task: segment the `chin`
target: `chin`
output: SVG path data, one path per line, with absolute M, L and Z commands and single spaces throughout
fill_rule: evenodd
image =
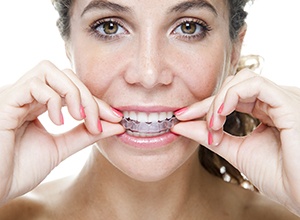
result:
M 158 182 L 165 179 L 170 176 L 175 172 L 183 165 L 186 160 L 184 161 L 176 161 L 178 162 L 173 161 L 173 162 L 169 161 L 165 163 L 158 162 L 155 164 L 151 163 L 151 162 L 147 163 L 143 161 L 144 162 L 139 162 L 132 165 L 127 166 L 129 165 L 118 166 L 117 168 L 123 173 L 130 178 L 137 181 L 142 182 L 148 183 L 153 182 Z
M 178 171 L 192 156 L 197 150 L 199 145 L 195 142 L 183 137 L 176 142 L 159 149 L 143 150 L 122 144 L 117 141 L 110 141 L 106 138 L 105 142 L 98 143 L 98 148 L 102 155 L 111 163 L 108 164 L 112 165 L 124 175 L 134 180 L 142 182 L 157 182 L 165 179 L 173 174 L 173 173 Z

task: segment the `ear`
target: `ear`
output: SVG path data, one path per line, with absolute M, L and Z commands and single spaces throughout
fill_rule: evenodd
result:
M 236 70 L 240 57 L 241 53 L 241 51 L 244 39 L 245 36 L 247 31 L 247 26 L 245 23 L 239 32 L 239 33 L 236 39 L 234 39 L 233 44 L 233 48 L 231 56 L 231 64 L 233 69 Z

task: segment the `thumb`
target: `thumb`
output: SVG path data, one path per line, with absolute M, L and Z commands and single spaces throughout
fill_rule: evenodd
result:
M 239 150 L 239 146 L 243 143 L 243 138 L 233 136 L 229 134 L 223 132 L 223 130 L 215 131 L 212 133 L 207 127 L 207 121 L 197 120 L 199 121 L 193 121 L 181 122 L 176 125 L 170 130 L 176 134 L 186 137 L 195 141 L 201 145 L 207 148 L 226 159 L 236 167 L 237 166 L 236 159 Z M 217 136 L 219 143 L 214 142 L 213 146 L 210 142 Z
M 208 144 L 208 136 L 209 130 L 208 132 L 206 121 L 198 120 L 199 121 L 194 120 L 196 121 L 192 121 L 180 122 L 174 126 L 171 130 L 173 133 L 186 137 L 195 141 L 202 145 L 207 146 Z
M 224 132 L 223 130 L 215 131 L 212 134 L 207 127 L 206 121 L 202 121 L 197 121 L 181 122 L 177 124 L 170 130 L 176 134 L 181 135 L 188 138 L 193 140 L 204 146 L 225 159 L 236 168 L 242 172 L 250 177 L 251 174 L 249 169 L 253 169 L 253 164 L 260 164 L 264 159 L 267 155 L 270 155 L 270 148 L 261 148 L 257 149 L 256 145 L 257 146 L 264 141 L 265 136 L 272 135 L 264 133 L 266 127 L 261 125 L 254 130 L 250 136 L 240 137 L 234 136 Z M 209 144 L 210 140 L 215 138 L 219 140 L 217 144 L 215 141 L 213 145 Z M 254 162 L 254 154 L 256 159 Z M 270 130 L 269 133 L 273 133 Z
M 120 124 L 116 124 L 104 121 L 102 121 L 103 132 L 99 134 L 95 135 L 91 134 L 87 129 L 84 124 L 85 123 L 80 124 L 71 130 L 65 133 L 58 135 L 54 137 L 56 143 L 58 154 L 59 160 L 60 162 L 79 151 L 91 145 L 97 141 L 101 139 L 116 135 L 121 134 L 124 132 L 124 128 Z

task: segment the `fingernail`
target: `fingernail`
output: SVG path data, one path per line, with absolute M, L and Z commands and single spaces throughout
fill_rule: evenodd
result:
M 212 128 L 214 124 L 214 113 L 211 117 L 209 124 L 209 128 Z
M 175 116 L 179 116 L 188 110 L 188 107 L 183 107 L 183 108 L 176 110 L 174 113 Z
M 98 129 L 102 134 L 103 131 L 102 124 L 100 119 L 98 119 L 98 125 L 97 123 L 98 127 Z
M 223 111 L 224 107 L 224 103 L 222 103 L 222 104 L 218 110 L 218 114 L 221 114 Z
M 118 117 L 122 118 L 123 117 L 123 113 L 112 107 L 111 108 L 113 113 Z
M 62 112 L 60 114 L 60 121 L 61 125 L 64 125 L 64 118 Z
M 209 130 L 208 137 L 208 144 L 211 145 L 213 144 L 213 136 L 211 132 Z
M 80 114 L 83 120 L 84 118 L 85 120 L 86 116 L 85 111 L 83 106 L 81 104 L 80 107 Z

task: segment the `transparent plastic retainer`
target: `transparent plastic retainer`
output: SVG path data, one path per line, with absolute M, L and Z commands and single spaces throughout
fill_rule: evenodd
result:
M 173 126 L 179 122 L 179 120 L 174 116 L 170 118 L 168 118 L 162 121 L 152 122 L 141 122 L 133 120 L 132 120 L 129 118 L 123 118 L 121 122 L 121 124 L 125 129 L 130 131 L 132 132 L 147 133 L 151 133 L 168 132 Z

